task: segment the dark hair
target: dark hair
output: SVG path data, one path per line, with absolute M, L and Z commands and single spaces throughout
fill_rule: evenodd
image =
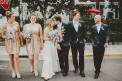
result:
M 78 14 L 80 14 L 80 12 L 73 12 L 72 15 L 73 17 L 77 15 Z
M 57 21 L 62 22 L 62 20 L 60 16 L 54 16 L 53 18 Z

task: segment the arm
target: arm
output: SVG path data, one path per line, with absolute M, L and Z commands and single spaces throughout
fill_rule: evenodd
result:
M 6 36 L 5 34 L 6 32 L 6 28 L 7 30 L 6 26 L 7 25 L 3 26 L 1 30 L 2 30 L 1 35 L 2 33 L 2 38 L 4 38 L 5 40 Z
M 40 36 L 41 48 L 43 48 L 43 37 L 42 30 L 42 26 L 40 24 Z
M 49 40 L 48 35 L 48 29 L 46 27 L 44 30 L 44 38 L 45 42 L 47 40 Z
M 108 47 L 108 45 L 110 38 L 109 32 L 109 28 L 106 24 L 107 35 L 106 33 L 106 42 L 104 46 L 104 47 Z
M 22 34 L 21 33 L 19 24 L 17 23 L 18 34 L 20 41 L 20 43 L 23 47 L 23 41 Z

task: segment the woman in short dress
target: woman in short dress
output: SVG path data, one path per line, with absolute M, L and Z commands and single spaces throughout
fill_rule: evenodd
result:
M 29 58 L 29 60 L 31 68 L 31 70 L 30 68 L 31 72 L 34 72 L 34 75 L 37 76 L 38 76 L 38 71 L 37 67 L 38 63 L 38 56 L 40 52 L 42 47 L 43 47 L 43 41 L 42 32 L 42 28 L 40 24 L 36 23 L 36 19 L 37 19 L 35 15 L 33 13 L 30 17 L 30 23 L 25 25 L 23 28 L 23 35 L 26 40 L 26 48 Z
M 59 69 L 58 64 L 59 66 L 58 62 L 57 49 L 55 45 L 55 41 L 54 43 L 53 39 L 51 39 L 50 34 L 51 36 L 51 32 L 52 34 L 54 30 L 53 29 L 54 24 L 55 25 L 52 19 L 48 19 L 50 20 L 47 20 L 47 25 L 45 29 L 44 30 L 44 41 L 45 41 L 43 49 L 40 56 L 40 60 L 42 60 L 42 66 L 43 64 L 42 68 L 42 72 L 41 77 L 44 78 L 45 81 L 47 81 L 47 80 L 52 78 L 54 76 L 52 75 L 56 75 L 54 74 L 59 71 Z
M 19 58 L 20 44 L 22 42 L 22 38 L 20 34 L 20 30 L 18 22 L 15 21 L 15 17 L 14 14 L 8 11 L 7 14 L 7 22 L 2 29 L 2 37 L 5 38 L 5 44 L 7 51 L 7 52 L 9 55 L 9 62 L 11 70 L 12 76 L 12 78 L 18 77 L 16 78 L 21 78 L 21 76 L 19 70 Z

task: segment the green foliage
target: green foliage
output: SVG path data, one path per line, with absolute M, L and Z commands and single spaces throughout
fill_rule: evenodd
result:
M 74 0 L 26 0 L 26 1 L 29 5 L 29 9 L 34 11 L 37 10 L 38 5 L 40 8 L 40 10 L 42 13 L 44 17 L 47 12 L 48 10 L 49 9 L 49 18 L 51 18 L 54 14 L 58 13 L 62 13 L 63 10 L 68 13 L 69 13 L 69 11 L 73 8 L 74 2 Z M 50 10 L 49 8 L 50 7 Z

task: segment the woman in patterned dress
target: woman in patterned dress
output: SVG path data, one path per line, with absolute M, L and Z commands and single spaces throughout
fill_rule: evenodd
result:
M 26 49 L 29 57 L 29 61 L 31 66 L 31 72 L 34 72 L 34 75 L 37 76 L 38 76 L 38 71 L 37 67 L 38 61 L 38 56 L 41 50 L 41 49 L 43 46 L 42 32 L 42 28 L 40 24 L 36 23 L 36 19 L 37 19 L 35 15 L 33 13 L 30 17 L 30 23 L 25 25 L 23 28 L 23 31 L 24 37 L 26 40 Z
M 19 70 L 19 57 L 20 45 L 22 41 L 20 33 L 20 30 L 18 22 L 15 21 L 15 17 L 13 13 L 9 12 L 7 15 L 7 22 L 2 29 L 2 37 L 5 38 L 5 44 L 7 51 L 7 52 L 9 55 L 9 62 L 11 70 L 12 76 L 12 78 L 18 77 L 16 78 L 21 78 L 21 76 Z

